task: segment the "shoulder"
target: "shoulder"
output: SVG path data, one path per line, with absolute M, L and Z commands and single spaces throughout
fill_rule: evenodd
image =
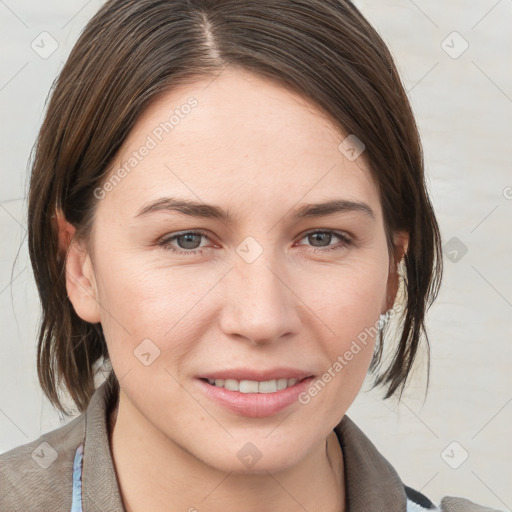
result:
M 479 505 L 469 500 L 463 498 L 447 496 L 443 497 L 438 508 L 435 504 L 434 504 L 423 494 L 409 487 L 404 485 L 404 489 L 407 497 L 407 507 L 406 512 L 419 512 L 423 511 L 438 512 L 500 512 L 500 511 Z
M 501 512 L 488 507 L 484 507 L 463 498 L 445 496 L 438 505 L 433 503 L 429 498 L 420 492 L 406 485 L 390 463 L 364 433 L 346 414 L 341 421 L 334 429 L 339 438 L 342 447 L 348 492 L 353 503 L 357 502 L 360 510 L 375 510 L 377 506 L 382 510 L 395 510 L 398 502 L 402 506 L 401 510 L 408 512 Z
M 446 496 L 441 500 L 440 509 L 443 512 L 500 512 L 499 510 L 492 508 L 479 505 L 467 499 L 456 497 Z
M 56 511 L 69 510 L 71 506 L 73 465 L 76 449 L 85 437 L 85 412 L 65 425 L 42 435 L 35 440 L 0 454 L 0 511 L 5 512 L 12 512 L 24 510 L 51 510 Z

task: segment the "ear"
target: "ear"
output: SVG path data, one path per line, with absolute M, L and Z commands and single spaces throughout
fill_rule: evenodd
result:
M 61 210 L 56 210 L 56 221 L 57 221 L 59 237 L 59 251 L 66 254 L 65 262 L 66 286 L 68 296 L 78 316 L 84 320 L 91 323 L 98 323 L 101 319 L 98 295 L 92 261 L 89 253 L 82 242 L 75 240 L 76 229 L 65 218 Z
M 407 251 L 409 240 L 409 233 L 405 231 L 399 231 L 394 233 L 394 251 L 390 260 L 389 271 L 387 285 L 387 296 L 386 311 L 392 308 L 394 304 L 399 287 L 399 282 L 398 265 Z

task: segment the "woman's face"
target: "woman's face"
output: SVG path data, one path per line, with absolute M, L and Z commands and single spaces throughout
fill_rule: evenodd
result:
M 340 145 L 345 138 L 313 107 L 285 89 L 249 73 L 229 71 L 213 79 L 174 89 L 157 100 L 139 121 L 117 159 L 109 182 L 95 192 L 98 199 L 89 253 L 82 260 L 82 280 L 68 277 L 69 296 L 82 319 L 102 323 L 113 367 L 121 385 L 121 407 L 150 435 L 179 447 L 210 466 L 227 471 L 247 471 L 246 455 L 259 459 L 252 471 L 276 471 L 290 467 L 318 448 L 349 407 L 361 387 L 373 353 L 375 327 L 381 313 L 391 307 L 395 282 L 389 275 L 390 266 L 378 190 L 362 157 Z

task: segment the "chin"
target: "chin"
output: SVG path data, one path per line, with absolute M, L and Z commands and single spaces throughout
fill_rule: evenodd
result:
M 195 456 L 205 464 L 220 471 L 243 475 L 252 474 L 256 475 L 260 474 L 277 473 L 291 469 L 309 454 L 304 440 L 296 438 L 276 436 L 271 440 L 268 433 L 273 429 L 264 429 L 259 435 L 253 436 L 243 433 L 239 436 L 227 439 L 222 443 L 217 442 L 213 439 L 208 439 L 210 450 L 199 453 L 194 449 Z

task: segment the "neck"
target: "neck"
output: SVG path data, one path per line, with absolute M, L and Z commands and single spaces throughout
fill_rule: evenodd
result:
M 217 512 L 234 509 L 240 512 L 257 512 L 265 505 L 265 509 L 293 512 L 307 510 L 322 510 L 330 512 L 345 512 L 345 497 L 343 456 L 336 434 L 332 431 L 318 449 L 294 467 L 278 473 L 248 474 L 226 473 L 203 463 L 158 431 L 142 416 L 133 414 L 132 406 L 123 407 L 124 403 L 121 399 L 110 415 L 109 424 L 111 449 L 122 498 L 126 512 L 139 512 L 150 510 L 155 512 L 184 511 L 196 512 L 205 509 L 211 512 Z

